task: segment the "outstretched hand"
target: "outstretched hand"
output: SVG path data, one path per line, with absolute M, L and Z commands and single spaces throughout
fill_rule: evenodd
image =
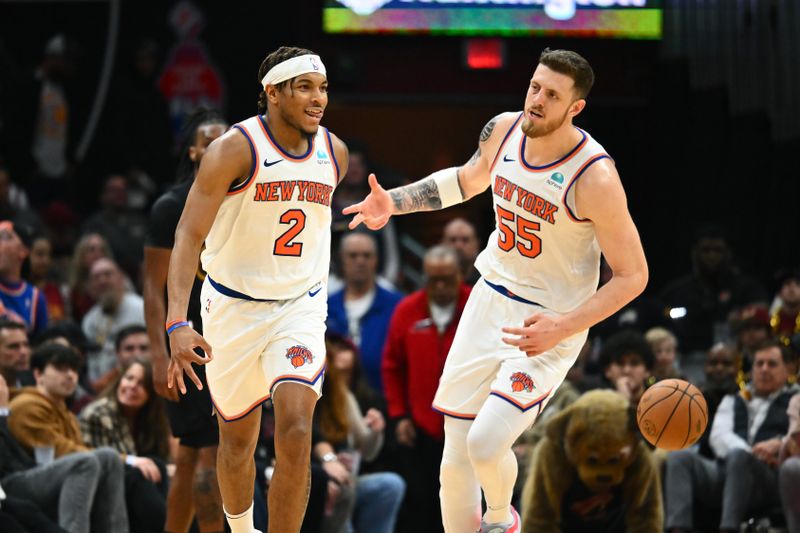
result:
M 182 327 L 173 331 L 169 336 L 171 357 L 167 373 L 167 383 L 169 388 L 177 387 L 182 394 L 186 394 L 186 386 L 184 380 L 184 372 L 199 390 L 203 389 L 202 383 L 192 367 L 192 363 L 203 365 L 211 361 L 213 357 L 211 347 L 203 337 L 190 327 Z M 193 350 L 198 347 L 205 353 L 205 357 L 200 356 Z
M 388 221 L 394 212 L 394 204 L 391 196 L 378 182 L 375 174 L 369 174 L 368 181 L 371 191 L 364 200 L 356 204 L 351 205 L 343 209 L 343 215 L 355 214 L 355 216 L 349 224 L 351 230 L 356 228 L 359 224 L 364 223 L 370 230 L 377 230 L 383 227 Z
M 517 336 L 516 338 L 506 337 L 502 339 L 506 344 L 518 347 L 520 351 L 525 352 L 529 357 L 538 355 L 551 349 L 563 339 L 568 336 L 559 326 L 557 322 L 550 316 L 543 313 L 537 313 L 525 319 L 523 327 L 503 327 L 502 332 Z

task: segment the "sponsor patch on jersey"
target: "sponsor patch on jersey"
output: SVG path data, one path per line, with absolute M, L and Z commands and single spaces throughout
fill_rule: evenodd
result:
M 551 186 L 561 191 L 564 180 L 563 174 L 559 172 L 554 172 L 546 181 L 546 183 Z

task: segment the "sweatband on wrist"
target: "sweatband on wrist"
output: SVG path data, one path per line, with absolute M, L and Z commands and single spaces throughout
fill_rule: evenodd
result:
M 266 85 L 275 85 L 300 75 L 312 72 L 316 72 L 326 76 L 326 69 L 319 56 L 315 55 L 308 54 L 288 59 L 272 67 L 261 80 L 263 86 L 266 91 Z
M 168 324 L 166 330 L 167 335 L 170 335 L 174 330 L 179 328 L 181 327 L 188 326 L 190 325 L 188 321 L 173 321 Z
M 451 167 L 436 172 L 430 175 L 437 185 L 442 206 L 444 208 L 463 202 L 465 199 L 462 194 L 458 179 L 458 167 Z
M 125 463 L 130 466 L 135 466 L 135 463 L 138 458 L 137 456 L 128 454 L 125 459 Z

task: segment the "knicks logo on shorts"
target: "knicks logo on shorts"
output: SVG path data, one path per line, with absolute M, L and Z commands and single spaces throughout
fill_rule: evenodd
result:
M 532 392 L 535 385 L 533 380 L 527 373 L 521 372 L 515 372 L 510 376 L 511 386 L 512 391 L 517 392 L 525 391 Z
M 306 363 L 313 363 L 313 355 L 309 349 L 300 345 L 296 345 L 289 348 L 286 354 L 286 358 L 289 359 L 294 368 L 298 368 Z

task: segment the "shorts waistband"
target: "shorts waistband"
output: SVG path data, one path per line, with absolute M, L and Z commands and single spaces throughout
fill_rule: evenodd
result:
M 207 275 L 207 279 L 214 289 L 218 292 L 224 295 L 229 297 L 241 299 L 249 301 L 262 302 L 274 302 L 278 300 L 266 299 L 262 299 L 254 298 L 250 296 L 240 292 L 227 287 L 219 283 L 214 281 L 211 277 Z
M 531 301 L 521 297 L 515 294 L 505 287 L 503 286 L 492 283 L 485 279 L 484 278 L 485 283 L 490 287 L 499 293 L 513 300 L 527 304 L 541 306 L 541 305 L 536 302 Z

